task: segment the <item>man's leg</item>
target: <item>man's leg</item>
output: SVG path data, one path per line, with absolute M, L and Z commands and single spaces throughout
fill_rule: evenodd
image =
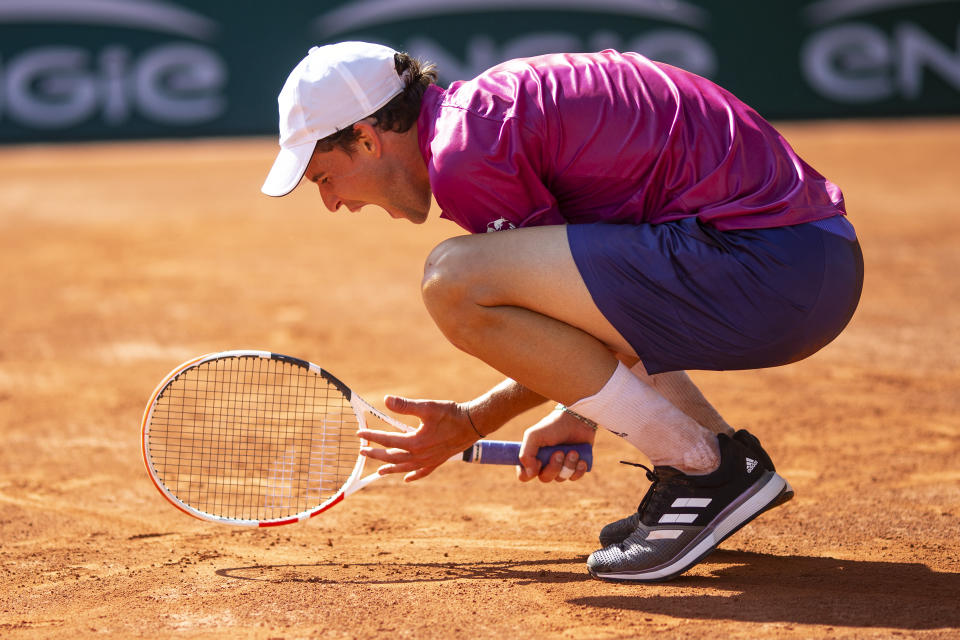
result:
M 640 361 L 630 368 L 632 373 L 649 384 L 673 404 L 700 424 L 715 434 L 723 433 L 731 437 L 735 434 L 733 429 L 706 398 L 685 371 L 675 371 L 662 373 L 650 376 Z
M 808 287 L 792 287 L 792 271 L 777 268 L 783 261 L 764 261 L 765 249 L 793 232 L 758 232 L 716 238 L 691 220 L 652 226 L 583 225 L 566 229 L 541 228 L 456 239 L 443 244 L 431 255 L 424 283 L 424 298 L 435 320 L 452 342 L 542 395 L 555 399 L 632 441 L 630 429 L 655 466 L 647 475 L 652 482 L 635 515 L 605 528 L 600 537 L 612 540 L 587 560 L 592 575 L 609 580 L 662 580 L 686 571 L 731 534 L 790 493 L 788 484 L 741 438 L 728 436 L 722 418 L 713 425 L 720 433 L 715 435 L 664 398 L 653 386 L 620 363 L 597 391 L 614 362 L 607 349 L 640 356 L 653 373 L 692 368 L 741 368 L 745 365 L 771 366 L 792 359 L 798 348 L 791 340 L 783 347 L 769 340 L 805 330 L 804 306 L 790 304 L 781 293 L 797 294 L 800 303 L 819 289 L 817 261 L 809 259 Z M 718 448 L 711 467 L 697 450 L 708 441 Z M 765 277 L 761 281 L 742 259 L 755 256 Z M 664 437 L 688 438 L 683 444 L 665 444 Z M 681 380 L 680 396 L 689 396 L 689 380 Z M 778 283 L 771 296 L 767 282 Z
M 633 349 L 596 307 L 570 252 L 565 227 L 542 227 L 454 238 L 439 245 L 428 258 L 423 283 L 424 302 L 438 326 L 453 344 L 541 395 L 565 403 L 630 441 L 659 465 L 671 465 L 689 473 L 707 473 L 718 465 L 718 449 L 713 435 L 620 364 L 610 350 L 633 355 Z

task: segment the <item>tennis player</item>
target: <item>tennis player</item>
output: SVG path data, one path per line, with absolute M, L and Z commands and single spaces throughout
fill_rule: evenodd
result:
M 505 62 L 470 80 L 439 87 L 433 66 L 374 43 L 345 42 L 315 48 L 293 69 L 280 94 L 280 151 L 262 189 L 271 196 L 284 196 L 306 177 L 331 211 L 378 205 L 393 217 L 423 223 L 434 196 L 442 214 L 470 233 L 441 242 L 427 258 L 421 293 L 432 318 L 451 343 L 509 376 L 503 383 L 467 403 L 387 397 L 389 410 L 418 417 L 423 425 L 412 435 L 367 430 L 361 435 L 385 448 L 367 448 L 368 457 L 385 462 L 380 473 L 405 473 L 408 481 L 425 477 L 447 458 L 525 411 L 550 399 L 557 407 L 524 434 L 520 480 L 577 480 L 586 470 L 575 454 L 559 455 L 543 468 L 532 455 L 539 447 L 566 442 L 593 442 L 597 424 L 630 442 L 652 462 L 649 487 L 636 512 L 601 529 L 599 549 L 586 562 L 593 576 L 613 580 L 662 581 L 685 571 L 756 515 L 791 498 L 794 492 L 753 434 L 732 428 L 702 395 L 684 371 L 750 369 L 789 364 L 815 353 L 841 333 L 857 306 L 862 284 L 862 255 L 839 188 L 805 163 L 775 129 L 742 101 L 708 80 L 633 53 L 556 54 Z

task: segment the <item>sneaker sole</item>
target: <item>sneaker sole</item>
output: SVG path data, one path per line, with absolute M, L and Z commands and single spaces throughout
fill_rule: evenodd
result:
M 785 485 L 784 487 L 775 499 L 760 512 L 762 513 L 781 505 L 793 499 L 794 495 L 794 491 L 789 482 L 784 479 Z
M 636 581 L 651 582 L 668 580 L 680 574 L 703 559 L 726 539 L 766 510 L 784 502 L 792 497 L 792 489 L 785 479 L 773 472 L 765 483 L 746 496 L 743 500 L 733 503 L 710 525 L 675 559 L 668 564 L 649 570 L 637 572 L 619 572 L 615 573 L 595 572 L 589 567 L 590 574 L 599 579 L 613 581 Z M 790 496 L 781 499 L 784 494 Z

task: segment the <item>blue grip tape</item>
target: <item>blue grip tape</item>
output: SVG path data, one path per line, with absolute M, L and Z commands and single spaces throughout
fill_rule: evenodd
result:
M 485 464 L 514 465 L 519 465 L 520 443 L 505 441 L 478 441 L 474 446 L 464 452 L 463 461 Z M 566 453 L 572 450 L 578 452 L 580 459 L 586 462 L 588 471 L 592 470 L 592 446 L 585 443 L 543 447 L 537 452 L 537 457 L 543 465 L 548 464 L 551 456 L 558 451 Z

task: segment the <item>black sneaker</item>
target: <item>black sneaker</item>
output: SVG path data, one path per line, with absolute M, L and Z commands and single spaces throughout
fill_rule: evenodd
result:
M 736 432 L 733 438 L 749 449 L 752 453 L 756 454 L 759 461 L 768 471 L 776 471 L 774 464 L 756 437 L 745 429 L 741 429 Z M 786 502 L 794 497 L 794 491 L 787 481 L 785 487 L 777 497 L 765 510 L 769 510 Z
M 648 473 L 653 482 L 638 509 L 636 528 L 621 542 L 610 545 L 591 554 L 587 561 L 588 570 L 595 577 L 609 580 L 660 581 L 675 577 L 704 558 L 723 541 L 769 507 L 788 485 L 776 472 L 766 468 L 749 448 L 725 435 L 718 435 L 722 462 L 716 472 L 701 476 L 687 475 L 671 467 L 656 467 Z
M 615 522 L 610 523 L 603 527 L 599 535 L 600 546 L 605 547 L 622 542 L 635 530 L 640 521 L 640 508 L 632 514 Z M 733 439 L 743 445 L 755 455 L 757 459 L 764 468 L 770 471 L 776 471 L 774 464 L 756 437 L 746 430 L 740 429 L 734 434 Z M 794 492 L 789 483 L 785 481 L 785 487 L 777 497 L 765 510 L 769 510 L 786 502 L 794 497 Z

